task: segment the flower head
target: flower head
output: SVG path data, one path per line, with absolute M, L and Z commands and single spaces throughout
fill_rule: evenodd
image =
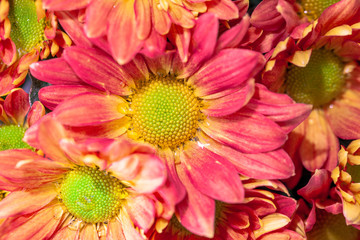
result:
M 264 59 L 260 53 L 248 50 L 228 48 L 225 42 L 230 43 L 232 35 L 223 35 L 224 43 L 217 43 L 217 24 L 214 24 L 215 17 L 210 14 L 205 14 L 199 18 L 194 35 L 204 41 L 193 41 L 195 51 L 187 63 L 183 64 L 176 52 L 170 52 L 155 59 L 138 57 L 128 64 L 120 66 L 110 56 L 99 50 L 77 46 L 66 49 L 62 58 L 34 64 L 31 71 L 37 78 L 54 84 L 40 91 L 40 97 L 46 106 L 54 110 L 48 115 L 59 121 L 78 138 L 86 136 L 110 137 L 115 138 L 124 135 L 138 142 L 145 142 L 154 146 L 161 157 L 167 163 L 173 183 L 179 192 L 177 210 L 183 225 L 191 231 L 200 235 L 210 237 L 214 234 L 213 223 L 214 219 L 215 199 L 227 203 L 239 203 L 243 201 L 244 193 L 238 173 L 257 178 L 287 178 L 293 174 L 292 162 L 280 147 L 286 141 L 287 135 L 309 112 L 309 107 L 303 104 L 296 104 L 287 96 L 270 92 L 264 86 L 254 83 L 253 77 L 263 65 Z M 63 71 L 59 74 L 53 74 L 54 70 L 61 67 Z M 26 138 L 30 141 L 33 136 L 30 131 Z M 204 37 L 204 29 L 209 34 Z
M 1 38 L 0 45 L 1 50 L 0 58 L 2 61 L 0 65 L 0 74 L 1 80 L 0 95 L 5 95 L 12 89 L 23 83 L 28 70 L 29 65 L 34 62 L 38 61 L 39 57 L 43 59 L 48 57 L 51 52 L 52 57 L 61 52 L 61 48 L 70 45 L 71 41 L 66 34 L 57 29 L 56 17 L 50 12 L 46 12 L 41 7 L 41 1 L 25 0 L 2 0 L 0 7 L 1 14 L 0 19 Z
M 161 205 L 154 193 L 161 189 L 166 180 L 166 172 L 165 167 L 157 156 L 152 148 L 146 145 L 139 145 L 124 139 L 113 140 L 109 139 L 88 139 L 78 142 L 71 138 L 67 137 L 65 129 L 52 119 L 46 119 L 41 123 L 37 137 L 38 145 L 48 158 L 44 158 L 29 150 L 10 150 L 0 152 L 0 188 L 12 192 L 0 202 L 1 218 L 6 218 L 0 230 L 2 238 L 26 239 L 30 238 L 43 239 L 64 239 L 76 236 L 88 239 L 97 239 L 102 236 L 127 239 L 144 239 L 140 236 L 151 227 L 156 217 L 161 215 Z M 45 226 L 38 222 L 47 222 Z
M 151 57 L 164 52 L 166 43 L 165 35 L 168 35 L 172 42 L 177 45 L 184 61 L 188 60 L 188 52 L 191 30 L 195 25 L 198 15 L 207 12 L 214 13 L 219 19 L 226 20 L 238 18 L 238 10 L 235 4 L 229 0 L 192 1 L 182 0 L 176 2 L 167 0 L 155 1 L 146 0 L 144 1 L 98 1 L 94 0 L 86 1 L 43 0 L 43 6 L 47 9 L 58 11 L 80 9 L 85 7 L 85 24 L 84 29 L 88 38 L 97 38 L 106 36 L 110 46 L 111 53 L 118 63 L 123 64 L 128 63 L 140 51 Z

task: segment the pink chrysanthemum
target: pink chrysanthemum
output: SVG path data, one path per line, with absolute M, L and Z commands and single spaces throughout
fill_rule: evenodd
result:
M 252 78 L 263 67 L 264 59 L 260 53 L 249 50 L 226 48 L 233 43 L 234 35 L 225 33 L 221 36 L 222 41 L 217 42 L 218 26 L 217 19 L 211 14 L 205 14 L 200 17 L 194 30 L 193 53 L 187 64 L 183 64 L 176 53 L 172 52 L 155 59 L 138 57 L 133 61 L 123 66 L 118 65 L 110 56 L 99 50 L 80 47 L 71 47 L 66 49 L 62 58 L 46 61 L 32 65 L 32 75 L 54 85 L 42 89 L 39 94 L 44 104 L 54 110 L 49 116 L 58 120 L 77 137 L 83 137 L 87 135 L 117 138 L 123 135 L 140 142 L 148 142 L 158 149 L 158 153 L 168 164 L 173 181 L 178 190 L 180 202 L 177 206 L 178 217 L 183 225 L 192 232 L 207 237 L 212 237 L 214 233 L 214 223 L 215 199 L 228 203 L 238 203 L 243 201 L 244 193 L 238 173 L 255 178 L 282 179 L 287 178 L 293 174 L 292 162 L 281 148 L 285 141 L 288 133 L 306 117 L 310 109 L 307 105 L 294 103 L 288 96 L 270 92 L 263 85 L 255 84 Z M 27 135 L 27 139 L 31 141 L 33 129 Z
M 337 137 L 345 139 L 352 139 L 360 137 L 360 129 L 356 121 L 360 116 L 360 101 L 359 80 L 360 67 L 358 63 L 360 56 L 359 36 L 360 10 L 360 3 L 349 0 L 344 0 L 331 6 L 325 10 L 318 20 L 310 24 L 300 26 L 295 29 L 291 36 L 277 45 L 269 59 L 262 77 L 262 82 L 274 91 L 285 92 L 297 102 L 305 103 L 313 105 L 313 109 L 309 117 L 290 134 L 287 149 L 294 160 L 302 163 L 304 167 L 310 171 L 320 168 L 325 168 L 331 171 L 337 164 L 337 153 L 339 149 L 339 145 Z
M 0 152 L 0 188 L 12 192 L 0 202 L 0 218 L 6 218 L 0 229 L 0 239 L 97 239 L 101 238 L 114 239 L 141 240 L 143 235 L 152 225 L 163 208 L 157 197 L 164 199 L 173 194 L 162 189 L 166 179 L 166 169 L 151 147 L 134 143 L 124 139 L 88 139 L 78 142 L 66 136 L 65 128 L 50 118 L 41 122 L 37 136 L 38 146 L 44 153 L 47 159 L 29 150 L 9 150 Z M 158 192 L 161 188 L 163 195 Z
M 45 110 L 42 104 L 37 101 L 30 107 L 28 94 L 22 89 L 13 89 L 5 99 L 0 98 L 0 151 L 12 149 L 25 148 L 30 148 L 29 145 L 22 141 L 25 131 L 28 127 L 32 125 L 45 114 Z
M 22 84 L 26 76 L 30 64 L 39 60 L 39 56 L 42 59 L 46 58 L 51 54 L 52 56 L 61 53 L 61 48 L 71 45 L 71 41 L 66 34 L 57 29 L 57 24 L 55 16 L 53 14 L 42 9 L 40 0 L 35 1 L 31 0 L 1 0 L 0 3 L 0 57 L 1 61 L 0 66 L 0 96 L 8 94 L 10 90 Z
M 97 38 L 106 35 L 109 43 L 111 52 L 113 56 L 120 64 L 124 64 L 128 62 L 142 49 L 151 56 L 152 48 L 160 47 L 164 51 L 166 43 L 165 35 L 169 35 L 171 39 L 181 50 L 184 62 L 186 60 L 190 37 L 190 29 L 194 27 L 199 14 L 206 12 L 214 13 L 220 19 L 226 20 L 238 18 L 238 10 L 235 4 L 230 0 L 213 0 L 207 1 L 203 0 L 195 1 L 182 0 L 178 1 L 163 0 L 157 1 L 153 0 L 120 1 L 98 0 L 67 1 L 61 0 L 43 0 L 43 6 L 47 9 L 58 11 L 80 9 L 85 8 L 85 31 L 88 37 L 93 38 Z

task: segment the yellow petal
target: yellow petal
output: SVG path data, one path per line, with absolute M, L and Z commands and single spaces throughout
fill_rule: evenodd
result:
M 310 48 L 309 50 L 303 51 L 296 51 L 294 55 L 293 55 L 289 61 L 293 64 L 299 67 L 305 67 L 308 63 L 309 62 L 312 50 Z
M 344 25 L 339 26 L 332 29 L 325 34 L 325 36 L 347 36 L 352 34 L 352 28 L 348 25 L 344 24 Z
M 257 238 L 262 235 L 268 232 L 270 232 L 281 228 L 287 225 L 290 221 L 290 219 L 286 216 L 282 214 L 278 213 L 274 213 L 266 216 L 262 219 L 261 218 L 262 227 L 259 229 L 254 231 L 255 238 Z

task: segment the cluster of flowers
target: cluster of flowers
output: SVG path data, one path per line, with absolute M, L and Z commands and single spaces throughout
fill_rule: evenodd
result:
M 360 0 L 264 0 L 254 9 L 249 10 L 249 2 L 244 0 L 0 0 L 0 240 L 50 239 L 163 240 L 173 239 L 182 240 L 305 240 L 360 240 L 360 139 L 360 77 Z M 31 76 L 33 83 L 29 93 L 21 88 L 27 76 Z M 347 146 L 340 146 L 340 139 L 355 140 Z

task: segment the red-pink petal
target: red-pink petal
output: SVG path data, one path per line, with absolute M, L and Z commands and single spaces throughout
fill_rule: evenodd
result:
M 55 185 L 53 184 L 39 188 L 28 190 L 11 192 L 9 195 L 0 202 L 0 218 L 4 218 L 13 217 L 24 215 L 35 212 L 43 207 L 52 201 L 59 194 L 56 190 Z
M 64 101 L 74 96 L 84 93 L 93 93 L 104 94 L 104 92 L 94 87 L 86 85 L 51 85 L 53 86 L 48 86 L 40 89 L 38 93 L 39 98 L 44 105 L 51 110 L 54 110 L 56 106 L 57 106 Z
M 33 76 L 38 79 L 52 84 L 70 85 L 74 84 L 76 85 L 83 84 L 83 81 L 77 77 L 75 73 L 66 61 L 62 58 L 55 58 L 53 59 L 34 63 L 30 65 L 30 71 Z
M 17 89 L 13 91 L 6 97 L 4 104 L 4 109 L 8 116 L 10 116 L 16 125 L 17 124 L 23 126 L 24 124 L 25 117 L 29 110 L 30 109 L 29 96 L 23 89 Z
M 27 118 L 27 126 L 31 126 L 36 122 L 43 116 L 45 115 L 45 109 L 43 105 L 38 101 L 35 101 L 31 107 L 31 109 L 29 111 Z
M 200 122 L 200 128 L 209 136 L 219 142 L 245 153 L 257 153 L 271 151 L 276 149 L 283 145 L 287 138 L 286 134 L 282 130 L 279 126 L 269 119 L 260 114 L 245 109 L 236 113 L 220 118 L 207 117 L 204 122 Z
M 122 180 L 128 181 L 133 189 L 138 192 L 143 193 L 152 193 L 164 183 L 166 179 L 166 174 L 164 165 L 156 155 L 146 154 L 132 154 L 126 157 L 113 162 L 111 166 L 107 170 L 111 171 L 113 175 Z
M 61 104 L 53 111 L 53 115 L 55 116 L 57 120 L 66 125 L 77 127 L 100 124 L 101 123 L 108 122 L 112 120 L 121 119 L 125 114 L 123 110 L 127 103 L 124 99 L 115 95 L 102 95 L 90 93 L 82 94 L 69 99 Z
M 109 14 L 112 9 L 114 5 L 114 1 L 102 0 L 92 0 L 88 6 L 87 5 L 85 16 L 86 14 L 84 28 L 86 33 L 89 38 L 96 38 L 102 36 L 106 34 L 107 27 L 106 27 Z
M 204 194 L 214 199 L 229 203 L 239 203 L 243 201 L 244 195 L 244 190 L 239 176 L 235 168 L 224 158 L 200 146 L 195 142 L 190 142 L 185 146 L 185 150 L 180 153 L 180 159 L 189 178 L 195 188 Z
M 204 114 L 208 116 L 219 117 L 229 115 L 234 113 L 247 104 L 254 92 L 255 88 L 254 89 L 255 84 L 254 80 L 252 80 L 242 84 L 239 89 L 229 94 L 219 98 L 213 99 L 204 99 L 203 102 L 204 106 L 201 110 Z
M 180 179 L 184 184 L 188 193 L 183 201 L 176 205 L 177 216 L 181 224 L 187 229 L 193 233 L 198 235 L 203 236 L 210 238 L 214 236 L 215 207 L 215 201 L 198 191 L 192 184 L 181 164 L 177 166 L 177 171 Z
M 43 6 L 46 9 L 57 11 L 69 10 L 73 10 L 82 8 L 86 7 L 88 3 L 91 0 L 79 0 L 75 1 L 69 0 L 42 0 Z
M 308 201 L 312 199 L 322 199 L 327 197 L 329 193 L 330 183 L 331 185 L 332 180 L 328 171 L 324 169 L 316 169 L 314 174 L 311 177 L 309 181 L 306 186 L 305 186 L 299 190 L 298 189 L 298 194 L 303 197 Z
M 281 149 L 265 153 L 245 154 L 231 148 L 218 143 L 208 137 L 202 133 L 198 135 L 200 142 L 207 148 L 211 151 L 221 156 L 223 156 L 235 166 L 239 173 L 249 177 L 260 179 L 286 179 L 294 174 L 294 166 L 289 156 Z
M 69 64 L 79 77 L 85 82 L 95 87 L 105 91 L 109 91 L 112 93 L 119 95 L 127 95 L 131 93 L 129 87 L 133 85 L 131 77 L 127 74 L 126 70 L 117 64 L 110 56 L 99 50 L 91 48 L 84 48 L 75 46 L 67 48 L 64 52 L 64 57 Z
M 109 17 L 108 38 L 112 54 L 116 60 L 120 64 L 124 64 L 130 61 L 138 52 L 141 48 L 143 44 L 143 40 L 138 39 L 137 35 L 135 15 L 134 9 L 134 5 L 133 1 L 119 1 L 113 8 Z
M 127 199 L 126 202 L 125 208 L 126 208 L 130 218 L 136 227 L 138 227 L 146 232 L 148 231 L 154 222 L 155 216 L 155 206 L 153 201 L 149 198 L 143 195 L 137 195 L 139 196 L 134 196 Z
M 195 85 L 195 90 L 194 92 L 196 96 L 203 97 L 223 91 L 230 88 L 237 88 L 243 82 L 250 80 L 264 64 L 265 60 L 263 56 L 260 53 L 248 50 L 240 49 L 225 49 L 221 51 L 214 57 L 202 66 L 194 75 L 189 78 L 189 83 Z

